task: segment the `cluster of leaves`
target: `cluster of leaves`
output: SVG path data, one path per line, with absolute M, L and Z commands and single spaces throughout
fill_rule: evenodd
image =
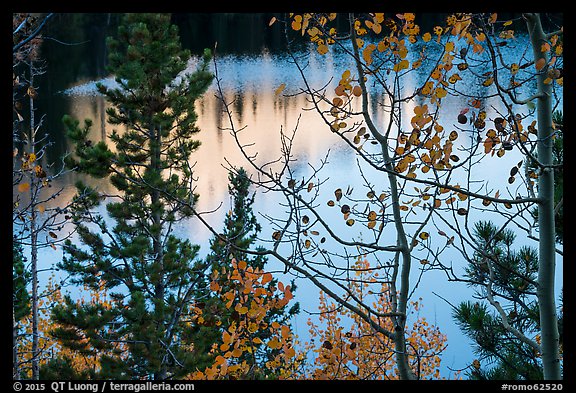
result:
M 355 379 L 366 380 L 399 379 L 394 356 L 394 345 L 391 338 L 375 330 L 373 324 L 381 326 L 390 331 L 394 331 L 393 321 L 390 317 L 372 316 L 370 324 L 358 315 L 328 299 L 321 292 L 318 321 L 308 320 L 311 341 L 306 348 L 314 353 L 313 367 L 307 370 L 306 377 L 313 379 Z M 419 379 L 440 379 L 441 354 L 445 347 L 447 338 L 440 331 L 438 327 L 431 324 L 423 317 L 418 317 L 418 311 L 422 306 L 419 301 L 411 302 L 412 313 L 417 319 L 410 326 L 406 326 L 406 338 L 411 368 Z M 355 268 L 357 273 L 354 279 L 349 280 L 349 289 L 351 294 L 364 301 L 373 298 L 372 308 L 382 315 L 392 312 L 388 286 L 382 283 L 378 284 L 378 291 L 374 291 L 374 283 L 379 280 L 377 274 L 366 259 L 358 258 Z
M 390 142 L 394 170 L 404 178 L 411 179 L 418 177 L 418 168 L 424 174 L 430 172 L 436 178 L 468 162 L 477 149 L 467 148 L 469 156 L 462 159 L 454 150 L 461 150 L 469 142 L 457 139 L 461 134 L 469 135 L 473 145 L 483 147 L 484 154 L 502 158 L 507 151 L 517 148 L 524 152 L 531 150 L 530 137 L 536 134 L 535 122 L 526 115 L 508 115 L 497 113 L 491 118 L 486 101 L 481 98 L 482 92 L 476 97 L 468 93 L 467 105 L 459 112 L 453 130 L 446 130 L 439 120 L 439 111 L 442 101 L 450 94 L 459 95 L 465 87 L 458 88 L 466 72 L 466 80 L 477 80 L 479 85 L 486 88 L 495 87 L 514 101 L 517 90 L 531 81 L 535 73 L 547 72 L 546 83 L 555 83 L 561 87 L 563 82 L 563 42 L 560 35 L 555 34 L 542 44 L 541 52 L 550 55 L 548 61 L 531 62 L 523 56 L 518 62 L 499 64 L 497 71 L 482 72 L 481 69 L 490 69 L 490 55 L 502 58 L 502 50 L 514 39 L 513 20 L 500 21 L 496 13 L 484 15 L 454 14 L 447 17 L 445 26 L 434 26 L 431 32 L 422 32 L 413 13 L 391 15 L 378 13 L 354 16 L 350 23 L 350 33 L 337 31 L 336 14 L 309 14 L 290 14 L 291 28 L 310 38 L 321 55 L 327 54 L 329 46 L 338 46 L 350 51 L 343 42 L 350 37 L 358 53 L 359 72 L 355 76 L 351 70 L 345 70 L 334 91 L 335 98 L 323 97 L 332 107 L 326 113 L 334 118 L 330 122 L 331 131 L 343 134 L 353 132 L 353 141 L 359 151 L 371 137 L 364 127 L 357 128 L 352 109 L 353 101 L 367 91 L 369 78 L 391 95 L 394 88 L 387 80 L 387 76 L 394 75 L 394 80 L 398 80 L 411 71 L 419 69 L 423 76 L 418 78 L 422 83 L 414 92 L 396 98 L 398 103 L 418 99 L 420 103 L 414 106 L 410 131 L 398 130 L 395 146 Z M 414 49 L 421 51 L 411 62 L 409 55 Z M 426 59 L 432 55 L 439 60 L 432 65 Z M 538 176 L 532 171 L 531 180 Z M 528 106 L 533 108 L 534 104 L 529 101 Z M 527 118 L 530 124 L 523 124 Z
M 210 352 L 214 359 L 214 363 L 203 370 L 198 370 L 187 377 L 194 379 L 287 379 L 294 376 L 304 356 L 296 351 L 297 342 L 289 324 L 276 321 L 273 317 L 279 310 L 283 310 L 293 298 L 291 287 L 275 280 L 270 272 L 248 266 L 245 261 L 238 261 L 234 259 L 228 268 L 223 267 L 221 271 L 214 270 L 210 287 L 214 295 L 224 303 L 228 313 L 215 315 L 210 305 L 203 302 L 196 302 L 193 311 L 193 322 L 199 325 L 204 325 L 221 332 L 221 336 L 212 346 Z

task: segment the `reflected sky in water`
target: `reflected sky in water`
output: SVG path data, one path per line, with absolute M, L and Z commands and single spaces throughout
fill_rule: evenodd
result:
M 331 199 L 334 188 L 353 187 L 359 195 L 366 195 L 354 152 L 342 141 L 341 137 L 331 132 L 303 95 L 297 94 L 302 85 L 301 75 L 288 55 L 263 53 L 259 56 L 225 56 L 217 58 L 217 70 L 226 99 L 231 105 L 235 129 L 245 127 L 240 134 L 240 143 L 248 145 L 250 154 L 257 154 L 258 163 L 271 162 L 281 156 L 281 132 L 289 134 L 298 126 L 294 142 L 295 178 L 299 179 L 310 175 L 313 167 L 318 167 L 329 151 L 328 164 L 320 174 L 319 180 L 325 181 L 324 189 L 327 195 L 319 201 Z M 230 126 L 213 84 L 209 90 L 197 103 L 200 148 L 191 158 L 195 162 L 196 192 L 200 195 L 198 211 L 216 211 L 204 217 L 217 229 L 221 229 L 224 216 L 231 204 L 228 195 L 227 166 L 244 166 L 251 174 L 255 173 L 241 153 L 229 130 Z M 449 368 L 462 369 L 474 359 L 471 347 L 451 318 L 451 309 L 440 296 L 456 304 L 463 299 L 471 299 L 471 293 L 463 284 L 448 283 L 444 274 L 431 271 L 424 276 L 413 296 L 414 301 L 423 296 L 423 308 L 419 313 L 432 323 L 438 323 L 442 332 L 448 335 L 448 347 L 443 358 L 443 376 L 449 377 Z M 96 93 L 95 81 L 84 81 L 60 91 L 55 99 L 64 101 L 70 114 L 78 119 L 91 118 L 94 122 L 92 138 L 102 140 L 110 130 L 105 120 L 106 101 Z M 317 89 L 327 84 L 329 93 L 333 89 L 342 73 L 350 64 L 336 53 L 325 57 L 313 56 L 305 69 L 310 84 Z M 490 187 L 495 190 L 501 188 L 502 195 L 506 195 L 506 174 L 522 157 L 508 153 L 504 158 L 488 160 L 471 175 L 473 179 L 490 179 Z M 263 226 L 262 238 L 269 239 L 273 229 L 264 216 L 286 217 L 279 195 L 258 192 L 254 208 Z M 211 234 L 200 222 L 192 220 L 178 226 L 177 233 L 202 246 L 201 254 L 205 256 Z M 306 311 L 316 312 L 317 300 L 316 289 L 301 280 L 295 297 Z M 443 123 L 452 124 L 465 103 L 448 96 L 440 116 Z M 342 236 L 351 239 L 359 236 L 358 230 L 344 226 L 339 214 L 332 214 L 326 210 L 329 223 L 342 230 Z M 363 168 L 368 179 L 376 185 L 382 184 L 381 189 L 376 189 L 377 194 L 387 188 L 386 174 Z M 69 199 L 74 193 L 73 183 L 76 175 L 70 174 L 53 185 L 66 188 L 62 198 Z M 302 312 L 296 319 L 296 333 L 306 341 L 308 313 Z M 370 98 L 376 123 L 385 126 L 385 116 L 375 104 L 379 97 L 377 92 Z M 404 107 L 402 117 L 407 125 L 413 113 L 415 102 Z M 55 261 L 61 257 L 61 251 L 45 249 L 44 257 Z M 410 93 L 422 82 L 418 80 L 410 80 L 401 87 Z M 456 267 L 461 266 L 460 254 L 446 253 L 447 264 L 452 257 Z M 270 260 L 269 269 L 283 271 L 282 265 Z M 111 191 L 106 182 L 97 181 L 101 191 Z M 283 82 L 287 86 L 280 95 L 274 93 Z M 113 86 L 113 78 L 107 78 L 99 81 Z M 418 277 L 418 266 L 412 269 L 414 282 Z M 488 117 L 494 117 L 496 108 L 489 109 Z M 491 102 L 485 102 L 486 107 L 491 108 Z M 560 278 L 562 268 L 560 263 L 558 267 Z M 510 195 L 517 191 L 510 188 Z M 477 90 L 479 86 L 469 86 Z

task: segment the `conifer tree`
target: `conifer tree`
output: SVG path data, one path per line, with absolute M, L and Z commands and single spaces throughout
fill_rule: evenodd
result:
M 487 302 L 461 302 L 454 311 L 454 317 L 464 333 L 472 340 L 479 359 L 475 359 L 470 368 L 469 377 L 475 379 L 539 380 L 544 378 L 541 356 L 538 350 L 539 336 L 539 307 L 535 296 L 538 265 L 538 251 L 530 246 L 523 246 L 516 250 L 513 246 L 516 236 L 510 229 L 500 230 L 491 222 L 481 221 L 475 224 L 476 251 L 469 262 L 465 273 L 470 285 L 477 289 L 478 297 L 486 300 L 499 312 L 491 312 Z M 562 312 L 559 312 L 558 325 L 560 336 L 560 354 L 563 346 L 562 319 Z
M 100 360 L 102 377 L 118 379 L 149 378 L 159 380 L 177 377 L 191 368 L 196 355 L 192 345 L 181 339 L 188 326 L 184 318 L 205 266 L 197 257 L 199 247 L 174 235 L 174 224 L 192 214 L 191 207 L 198 198 L 194 191 L 190 156 L 201 144 L 192 138 L 199 130 L 196 125 L 195 101 L 206 91 L 213 77 L 208 68 L 211 54 L 207 49 L 194 72 L 186 72 L 191 53 L 181 48 L 177 29 L 166 14 L 125 14 L 116 38 L 108 38 L 109 70 L 115 77 L 118 88 L 98 87 L 112 105 L 107 111 L 109 124 L 123 127 L 110 133 L 111 148 L 104 140 L 94 144 L 90 139 L 90 120 L 81 128 L 78 121 L 68 117 L 64 119 L 69 138 L 76 144 L 75 157 L 68 160 L 67 164 L 92 177 L 107 178 L 118 191 L 114 196 L 101 194 L 97 189 L 78 183 L 78 196 L 73 211 L 73 218 L 79 238 L 78 244 L 68 241 L 64 246 L 65 256 L 59 267 L 70 273 L 73 283 L 85 285 L 92 290 L 104 287 L 109 296 L 98 303 L 79 305 L 68 296 L 64 304 L 54 308 L 53 317 L 60 327 L 52 333 L 69 348 L 92 353 L 105 353 Z M 94 210 L 107 198 L 108 219 Z
M 229 172 L 229 183 L 228 188 L 231 200 L 231 208 L 225 217 L 223 232 L 210 240 L 210 253 L 206 258 L 208 269 L 204 284 L 206 288 L 217 286 L 218 290 L 213 290 L 210 296 L 198 303 L 203 311 L 204 326 L 199 326 L 196 335 L 198 339 L 194 340 L 200 351 L 208 354 L 213 343 L 219 341 L 222 335 L 222 331 L 227 331 L 232 324 L 238 323 L 239 317 L 238 312 L 226 306 L 226 302 L 219 294 L 234 291 L 239 283 L 235 280 L 231 280 L 229 274 L 233 260 L 238 262 L 243 261 L 247 267 L 263 271 L 268 259 L 262 254 L 256 254 L 263 248 L 254 246 L 261 227 L 253 211 L 254 195 L 250 193 L 251 182 L 248 174 L 243 167 Z M 252 379 L 267 378 L 274 378 L 266 367 L 266 362 L 274 358 L 279 350 L 265 349 L 265 355 L 260 359 L 255 360 L 253 355 L 247 352 L 234 361 L 241 363 L 244 359 L 250 364 L 259 364 L 251 370 L 258 370 L 258 375 L 245 376 Z M 296 303 L 289 308 L 285 305 L 281 307 L 271 309 L 262 322 L 267 326 L 275 322 L 281 325 L 285 324 L 293 316 L 299 312 L 299 304 Z M 271 336 L 271 332 L 261 328 L 257 334 L 260 343 L 265 343 Z M 279 281 L 274 277 L 266 286 L 275 287 Z M 212 365 L 213 359 L 207 355 L 205 367 Z M 290 286 L 293 291 L 297 288 L 292 280 Z M 200 294 L 197 299 L 203 299 Z M 267 347 L 261 344 L 262 349 Z

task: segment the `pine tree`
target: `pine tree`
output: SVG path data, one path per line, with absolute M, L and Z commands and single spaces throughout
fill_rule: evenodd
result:
M 109 219 L 94 211 L 107 197 L 80 182 L 72 214 L 80 244 L 65 242 L 65 256 L 59 267 L 71 274 L 73 283 L 85 285 L 92 290 L 105 288 L 109 296 L 97 303 L 77 304 L 68 296 L 63 304 L 54 308 L 53 317 L 61 326 L 52 333 L 69 348 L 100 354 L 101 376 L 118 379 L 149 378 L 160 380 L 180 375 L 193 366 L 196 355 L 191 344 L 181 339 L 187 327 L 185 319 L 191 298 L 198 285 L 205 263 L 197 258 L 199 247 L 175 236 L 173 230 L 178 220 L 192 216 L 191 208 L 199 196 L 193 193 L 190 156 L 201 144 L 192 138 L 199 130 L 196 125 L 195 101 L 206 91 L 214 76 L 208 71 L 210 54 L 207 49 L 194 73 L 185 72 L 192 54 L 181 47 L 176 26 L 170 24 L 170 16 L 163 14 L 125 14 L 116 38 L 108 38 L 109 70 L 114 75 L 119 88 L 109 88 L 99 85 L 99 90 L 112 105 L 107 111 L 109 124 L 124 127 L 108 135 L 113 148 L 103 141 L 94 144 L 89 138 L 91 122 L 87 121 L 82 128 L 77 120 L 66 117 L 64 121 L 70 138 L 76 146 L 75 158 L 69 157 L 67 164 L 92 177 L 106 177 L 119 192 L 105 204 Z
M 261 227 L 253 211 L 254 195 L 249 192 L 251 183 L 247 172 L 242 167 L 229 173 L 229 184 L 228 188 L 231 200 L 231 208 L 225 217 L 223 232 L 210 240 L 210 253 L 206 258 L 209 273 L 205 278 L 204 284 L 207 289 L 216 283 L 218 290 L 196 297 L 200 299 L 205 298 L 197 303 L 203 311 L 203 326 L 199 326 L 198 330 L 195 334 L 198 338 L 195 342 L 201 352 L 209 353 L 213 342 L 219 342 L 223 331 L 227 331 L 232 324 L 236 324 L 240 317 L 234 309 L 226 307 L 226 303 L 220 295 L 229 292 L 234 293 L 237 282 L 230 279 L 232 261 L 245 262 L 246 266 L 263 271 L 268 259 L 262 254 L 256 254 L 264 250 L 260 247 L 254 247 Z M 266 354 L 259 359 L 255 360 L 253 354 L 245 353 L 234 361 L 240 363 L 245 360 L 250 364 L 259 363 L 252 368 L 254 374 L 245 376 L 250 379 L 271 378 L 276 377 L 270 373 L 265 364 L 276 356 L 278 351 L 265 349 Z M 299 312 L 299 304 L 296 303 L 289 308 L 285 306 L 272 309 L 263 320 L 264 325 L 268 326 L 275 322 L 282 325 Z M 271 332 L 262 328 L 257 337 L 264 343 L 270 338 Z M 202 370 L 207 366 L 211 366 L 214 359 L 210 356 L 206 356 L 207 363 L 198 368 Z M 277 284 L 278 280 L 274 278 L 267 285 L 274 288 Z M 296 289 L 294 282 L 290 283 L 292 291 Z M 251 255 L 248 250 L 257 252 Z M 262 343 L 261 348 L 267 348 Z
M 461 302 L 454 312 L 454 317 L 464 333 L 474 342 L 475 351 L 480 359 L 476 359 L 470 367 L 469 378 L 476 379 L 539 380 L 544 378 L 540 354 L 536 348 L 539 341 L 539 309 L 535 294 L 536 277 L 538 269 L 538 251 L 530 246 L 523 246 L 516 250 L 513 246 L 516 236 L 510 229 L 500 230 L 491 222 L 480 221 L 475 226 L 476 251 L 469 262 L 465 272 L 470 285 L 477 289 L 478 297 L 486 299 L 501 312 L 490 312 L 490 306 L 485 302 Z M 560 351 L 562 348 L 562 315 L 560 311 L 558 323 L 560 335 Z

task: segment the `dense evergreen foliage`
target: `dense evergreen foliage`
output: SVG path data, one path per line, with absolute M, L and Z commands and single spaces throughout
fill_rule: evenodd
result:
M 543 378 L 543 373 L 540 355 L 536 349 L 513 333 L 518 332 L 523 335 L 537 337 L 539 329 L 539 309 L 535 296 L 538 265 L 538 254 L 536 249 L 524 245 L 517 250 L 512 247 L 517 236 L 510 230 L 500 230 L 492 222 L 479 221 L 475 226 L 476 251 L 469 262 L 465 272 L 470 285 L 476 289 L 479 298 L 487 300 L 474 302 L 467 301 L 460 303 L 454 312 L 455 319 L 463 331 L 474 343 L 475 351 L 480 360 L 475 361 L 470 370 L 469 377 L 475 379 L 539 380 Z M 502 314 L 490 310 L 487 301 L 494 305 L 496 293 L 501 298 L 507 299 L 508 303 L 501 305 Z M 562 311 L 559 316 L 560 347 L 563 343 L 562 324 Z
M 90 122 L 79 128 L 79 122 L 70 118 L 65 119 L 69 137 L 76 146 L 76 157 L 68 159 L 67 164 L 92 177 L 107 177 L 118 192 L 107 200 L 106 210 L 114 225 L 95 210 L 106 197 L 96 189 L 80 183 L 73 214 L 79 242 L 68 241 L 64 247 L 65 255 L 60 267 L 70 274 L 73 282 L 109 294 L 97 301 L 79 303 L 67 296 L 65 303 L 54 308 L 53 317 L 60 325 L 52 333 L 67 346 L 81 352 L 100 353 L 101 375 L 111 378 L 144 378 L 165 379 L 172 376 L 177 377 L 195 363 L 195 354 L 189 343 L 181 340 L 188 326 L 184 321 L 191 295 L 198 287 L 205 265 L 197 256 L 199 247 L 174 235 L 173 228 L 176 222 L 191 215 L 193 206 L 198 196 L 193 193 L 190 157 L 200 144 L 192 138 L 199 130 L 196 126 L 195 102 L 205 91 L 213 80 L 208 68 L 210 53 L 205 53 L 196 71 L 191 73 L 186 71 L 191 54 L 181 48 L 176 27 L 170 24 L 170 16 L 162 14 L 126 14 L 119 28 L 117 39 L 109 39 L 109 71 L 115 75 L 118 88 L 98 87 L 112 105 L 107 111 L 109 123 L 123 127 L 109 134 L 111 148 L 104 140 L 94 144 L 90 139 Z

